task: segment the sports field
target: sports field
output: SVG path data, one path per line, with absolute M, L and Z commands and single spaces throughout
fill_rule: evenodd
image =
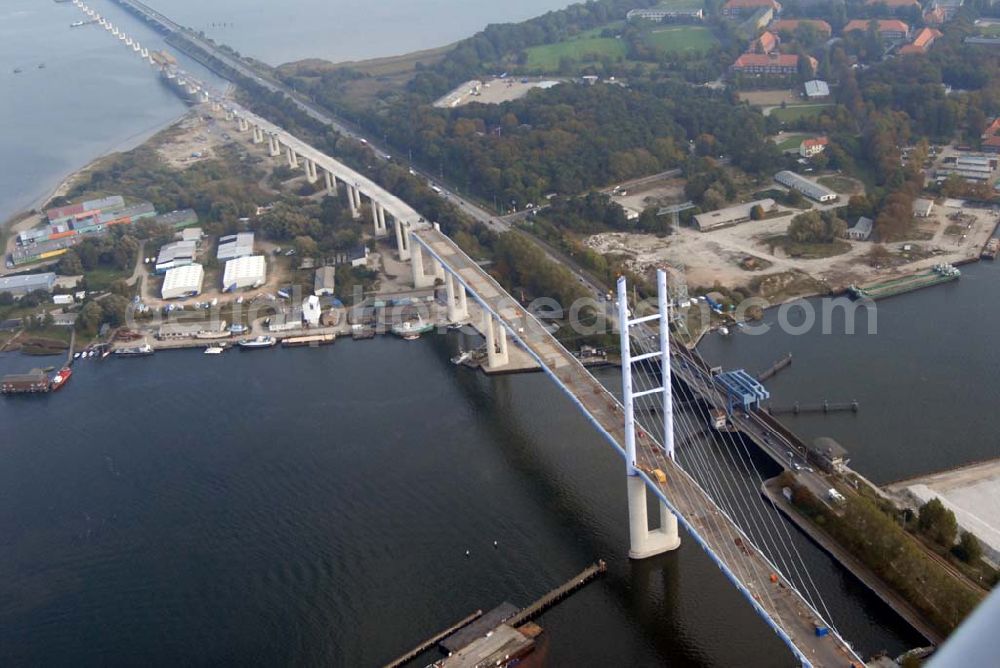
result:
M 593 60 L 606 56 L 616 59 L 624 58 L 626 54 L 626 46 L 622 40 L 614 38 L 596 37 L 580 37 L 566 41 L 533 47 L 526 50 L 526 66 L 531 69 L 539 69 L 545 71 L 557 70 L 562 59 L 567 58 L 577 62 Z
M 708 27 L 684 25 L 653 29 L 645 35 L 645 41 L 651 47 L 665 54 L 696 51 L 707 51 L 717 46 L 719 42 Z
M 806 105 L 787 106 L 783 108 L 778 107 L 771 110 L 770 115 L 776 117 L 781 121 L 786 122 L 800 119 L 805 117 L 818 115 L 823 110 L 832 107 L 832 104 L 812 104 Z

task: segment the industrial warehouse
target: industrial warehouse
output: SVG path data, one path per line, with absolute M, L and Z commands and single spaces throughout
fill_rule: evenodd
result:
M 831 190 L 791 171 L 784 170 L 777 173 L 774 178 L 779 183 L 789 188 L 797 191 L 809 198 L 821 203 L 831 202 L 837 200 L 837 194 Z
M 173 299 L 192 296 L 200 294 L 204 278 L 204 270 L 202 265 L 195 263 L 171 269 L 166 272 L 160 296 L 164 299 Z
M 226 262 L 222 284 L 224 291 L 229 292 L 239 289 L 253 287 L 258 287 L 264 284 L 266 280 L 266 264 L 264 256 L 245 256 Z

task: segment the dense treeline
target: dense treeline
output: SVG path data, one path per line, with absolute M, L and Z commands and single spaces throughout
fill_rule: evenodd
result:
M 782 164 L 780 152 L 766 138 L 763 117 L 744 107 L 735 107 L 725 93 L 673 83 L 626 87 L 607 84 L 588 86 L 570 83 L 534 93 L 506 105 L 472 105 L 448 112 L 426 106 L 394 105 L 369 120 L 397 146 L 409 146 L 415 159 L 437 168 L 444 176 L 504 210 L 536 202 L 549 193 L 571 195 L 599 186 L 682 166 L 689 155 L 689 143 L 699 139 L 705 149 L 729 156 L 734 164 L 753 174 L 762 174 Z
M 265 204 L 271 197 L 256 185 L 260 175 L 249 162 L 239 160 L 233 150 L 225 148 L 222 158 L 201 161 L 182 170 L 172 168 L 161 160 L 154 147 L 146 145 L 101 162 L 97 167 L 86 172 L 86 176 L 63 198 L 53 201 L 53 205 L 73 201 L 85 194 L 104 192 L 119 193 L 128 198 L 150 201 L 159 213 L 192 207 L 206 223 L 218 223 L 225 228 L 234 228 L 239 218 L 253 215 L 257 205 Z
M 928 555 L 924 553 L 893 519 L 865 498 L 851 494 L 841 512 L 833 512 L 804 487 L 795 484 L 793 503 L 832 535 L 837 542 L 867 565 L 882 579 L 899 592 L 937 628 L 944 634 L 951 632 L 972 610 L 981 599 L 969 587 L 959 582 Z

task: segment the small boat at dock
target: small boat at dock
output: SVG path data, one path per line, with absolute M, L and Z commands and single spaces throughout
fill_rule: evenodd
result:
M 392 333 L 406 340 L 410 341 L 419 339 L 421 335 L 434 329 L 434 324 L 425 322 L 421 318 L 416 321 L 407 321 L 392 328 Z
M 154 354 L 154 350 L 148 343 L 141 346 L 126 348 L 122 348 L 114 351 L 114 355 L 121 357 L 127 357 L 148 356 Z
M 256 349 L 269 348 L 275 346 L 277 342 L 274 337 L 265 335 L 263 336 L 258 336 L 252 339 L 242 339 L 236 344 L 242 349 Z
M 318 335 L 293 337 L 285 338 L 282 342 L 283 347 L 301 347 L 312 346 L 329 345 L 334 343 L 336 339 L 336 335 L 332 334 Z
M 51 390 L 54 392 L 58 390 L 68 381 L 72 374 L 72 369 L 68 366 L 61 369 L 52 379 L 50 384 Z
M 204 354 L 211 355 L 217 355 L 221 354 L 225 352 L 225 348 L 217 346 L 210 346 L 205 349 Z

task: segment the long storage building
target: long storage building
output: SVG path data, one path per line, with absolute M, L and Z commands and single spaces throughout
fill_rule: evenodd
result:
M 823 203 L 833 201 L 837 199 L 837 194 L 833 191 L 798 174 L 787 170 L 779 171 L 775 176 L 775 180 L 779 183 L 799 192 L 805 196 L 818 202 Z
M 226 261 L 253 255 L 254 249 L 254 234 L 250 231 L 236 234 L 220 237 L 217 250 L 217 259 L 220 261 Z
M 227 292 L 250 287 L 258 287 L 264 284 L 266 280 L 266 263 L 263 255 L 242 257 L 226 262 L 222 286 L 223 290 Z
M 162 299 L 173 299 L 200 294 L 204 277 L 204 270 L 201 264 L 194 263 L 186 266 L 170 269 L 166 273 L 161 291 Z
M 0 277 L 0 293 L 6 292 L 11 294 L 16 298 L 21 297 L 35 291 L 40 290 L 51 293 L 56 281 L 56 274 L 51 272 L 46 273 L 19 275 Z

